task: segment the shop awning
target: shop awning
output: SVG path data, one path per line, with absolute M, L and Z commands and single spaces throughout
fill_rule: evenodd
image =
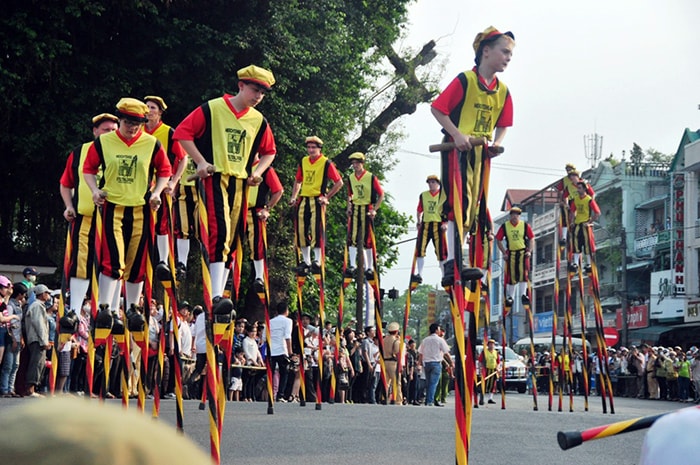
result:
M 658 342 L 660 335 L 666 332 L 673 330 L 675 326 L 651 326 L 646 328 L 630 330 L 628 332 L 628 336 L 629 344 L 634 345 L 638 345 L 642 343 L 648 343 L 654 345 Z

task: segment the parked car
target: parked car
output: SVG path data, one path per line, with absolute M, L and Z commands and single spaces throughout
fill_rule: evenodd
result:
M 505 364 L 506 372 L 506 390 L 517 390 L 518 393 L 525 393 L 527 388 L 526 386 L 527 376 L 527 368 L 520 358 L 513 350 L 506 346 Z M 478 358 L 483 349 L 483 345 L 476 345 L 477 363 L 477 370 L 479 369 Z M 503 354 L 502 346 L 495 346 L 502 358 Z M 453 390 L 453 383 L 450 379 L 450 390 Z M 500 388 L 500 377 L 499 380 L 498 390 Z M 451 356 L 454 362 L 454 355 Z

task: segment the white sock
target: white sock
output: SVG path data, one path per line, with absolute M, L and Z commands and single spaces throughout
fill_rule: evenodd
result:
M 111 308 L 116 309 L 120 308 L 120 303 L 122 295 L 122 286 L 123 280 L 121 279 L 117 281 L 116 290 L 115 290 L 110 307 Z M 126 309 L 129 307 L 123 307 Z
M 136 283 L 125 281 L 126 298 L 125 307 L 127 309 L 131 307 L 131 304 L 138 305 L 139 300 L 142 293 L 143 286 L 143 282 Z M 145 306 L 148 307 L 148 303 L 145 303 Z
M 372 270 L 374 267 L 374 260 L 373 256 L 372 251 L 371 249 L 366 249 L 365 252 L 365 269 L 368 270 Z
M 422 273 L 424 265 L 424 257 L 417 257 L 416 261 L 417 273 L 420 277 L 422 274 Z
M 356 265 L 357 257 L 357 248 L 353 246 L 349 246 L 348 248 L 349 258 L 348 268 L 357 266 Z
M 520 289 L 520 293 L 522 296 L 526 296 L 527 294 L 527 282 L 519 282 L 518 285 Z
M 568 229 L 567 227 L 562 227 L 562 239 L 565 240 L 567 239 L 567 235 Z
M 177 239 L 177 261 L 186 265 L 187 265 L 189 252 L 190 248 L 190 243 L 189 239 Z
M 89 281 L 86 279 L 71 277 L 69 282 L 70 292 L 70 310 L 75 311 L 77 315 L 80 315 L 81 308 L 83 300 L 86 296 L 89 286 Z
M 159 255 L 159 260 L 162 262 L 168 263 L 169 253 L 169 243 L 167 235 L 157 235 L 157 247 Z
M 511 284 L 507 284 L 506 287 L 506 292 L 508 297 L 513 298 L 514 296 L 515 286 Z
M 99 294 L 98 303 L 111 305 L 118 285 L 118 280 L 115 279 L 100 273 L 98 280 L 99 284 Z
M 254 266 L 255 271 L 256 279 L 258 278 L 264 281 L 264 261 L 262 260 L 254 260 L 253 264 Z
M 224 270 L 222 280 L 220 284 L 222 292 L 221 296 L 222 295 L 226 288 L 232 268 L 234 270 L 237 265 L 235 260 L 233 260 L 232 263 L 231 267 L 224 267 Z
M 574 264 L 578 265 L 579 261 L 580 263 L 580 258 L 581 254 L 579 253 L 574 253 L 573 256 L 573 260 Z
M 224 262 L 215 262 L 210 264 L 209 269 L 211 278 L 212 294 L 212 298 L 223 295 L 224 285 L 224 278 L 226 270 Z
M 310 247 L 301 247 L 302 257 L 305 264 L 310 266 L 311 262 L 311 252 Z
M 320 263 L 322 259 L 321 249 L 320 247 L 316 247 L 315 249 L 314 247 L 314 260 Z
M 493 400 L 493 393 L 491 393 L 493 392 L 489 393 L 488 400 Z
M 454 260 L 454 244 L 453 246 L 454 240 L 455 228 L 456 226 L 454 220 L 447 221 L 446 239 L 447 237 L 447 257 L 445 261 Z

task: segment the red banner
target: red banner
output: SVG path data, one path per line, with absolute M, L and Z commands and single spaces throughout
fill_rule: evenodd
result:
M 629 306 L 627 314 L 627 325 L 628 329 L 637 329 L 649 327 L 649 314 L 647 305 L 640 305 L 638 306 Z M 622 328 L 622 309 L 617 309 L 616 314 L 616 328 L 621 331 Z

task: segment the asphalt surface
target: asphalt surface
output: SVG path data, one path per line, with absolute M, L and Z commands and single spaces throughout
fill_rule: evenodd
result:
M 297 403 L 275 404 L 274 414 L 267 414 L 267 403 L 227 403 L 221 443 L 221 464 L 260 465 L 303 464 L 308 465 L 351 464 L 393 465 L 402 464 L 455 464 L 455 428 L 454 397 L 449 397 L 446 407 L 323 404 L 318 411 L 313 403 L 302 407 Z M 637 464 L 646 430 L 590 441 L 567 451 L 560 450 L 556 437 L 557 431 L 576 431 L 642 416 L 653 415 L 692 405 L 668 402 L 615 398 L 615 414 L 603 414 L 600 397 L 589 397 L 589 411 L 584 411 L 583 397 L 574 397 L 574 412 L 569 413 L 568 398 L 564 398 L 563 412 L 558 412 L 556 398 L 552 411 L 548 411 L 548 396 L 539 396 L 539 410 L 534 412 L 532 396 L 508 392 L 506 399 L 506 410 L 501 410 L 500 397 L 496 396 L 497 404 L 484 406 L 473 411 L 469 463 L 494 465 L 519 464 L 616 465 Z M 185 401 L 184 432 L 203 449 L 209 451 L 209 421 L 207 411 L 200 410 L 198 401 Z M 165 399 L 161 404 L 160 420 L 175 424 L 175 401 Z M 51 399 L 0 399 L 0 413 L 11 406 L 29 402 L 47 402 Z M 151 406 L 150 401 L 146 410 L 150 416 Z M 119 406 L 119 400 L 109 401 Z M 130 409 L 136 410 L 133 400 Z

